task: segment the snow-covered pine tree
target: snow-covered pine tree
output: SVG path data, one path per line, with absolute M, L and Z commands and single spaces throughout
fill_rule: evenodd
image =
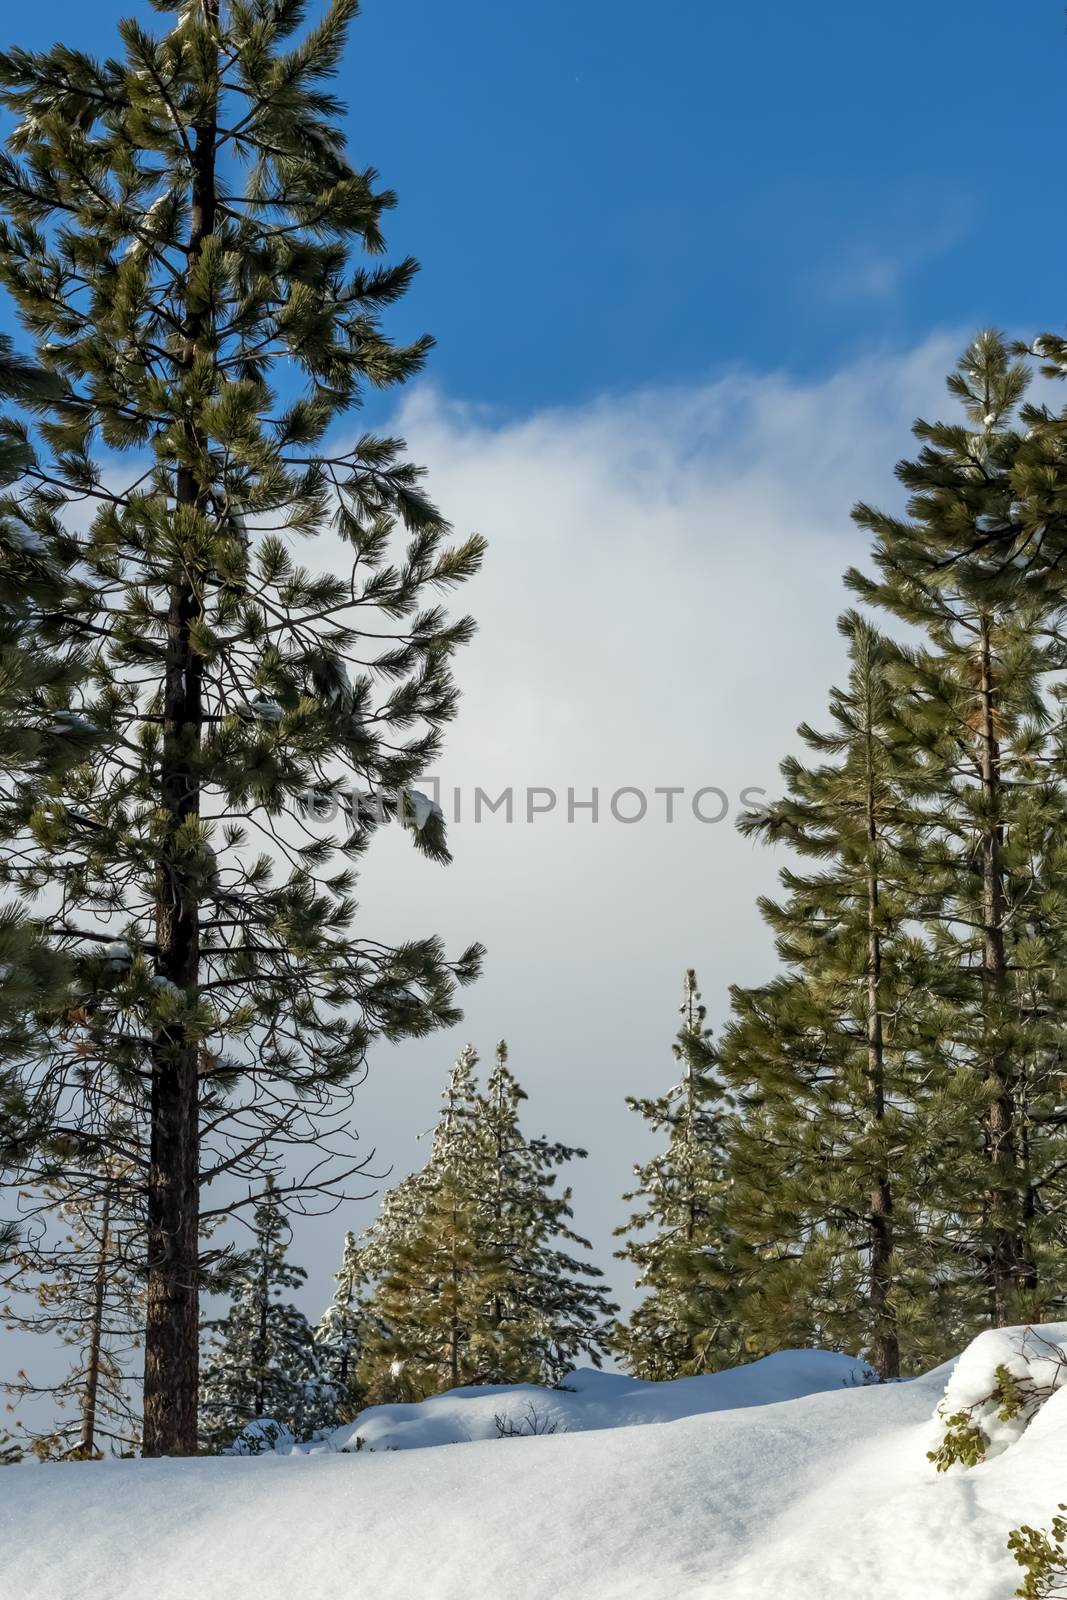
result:
M 508 1068 L 506 1047 L 501 1043 L 485 1093 L 477 1091 L 477 1052 L 466 1046 L 451 1072 L 427 1164 L 386 1196 L 381 1216 L 368 1232 L 363 1264 L 373 1283 L 368 1305 L 370 1323 L 361 1375 L 371 1399 L 415 1399 L 456 1385 L 523 1381 L 557 1383 L 583 1350 L 598 1364 L 605 1345 L 605 1322 L 614 1309 L 595 1280 L 600 1272 L 570 1255 L 565 1245 L 589 1246 L 571 1227 L 571 1192 L 554 1192 L 558 1166 L 585 1153 L 543 1138 L 528 1139 L 519 1125 L 519 1106 L 526 1097 Z
M 315 1327 L 314 1336 L 320 1374 L 334 1396 L 337 1424 L 353 1419 L 366 1401 L 358 1376 L 367 1340 L 368 1313 L 365 1301 L 366 1269 L 362 1252 L 354 1234 L 350 1232 L 345 1237 L 341 1266 L 335 1277 L 337 1287 L 333 1299 Z
M 1027 509 L 1017 499 L 1018 460 L 1029 448 L 1017 418 L 1029 375 L 994 331 L 975 338 L 948 381 L 965 419 L 948 424 L 916 423 L 921 451 L 897 470 L 910 493 L 906 520 L 858 506 L 856 520 L 875 536 L 876 579 L 851 571 L 846 580 L 865 600 L 924 633 L 922 644 L 899 651 L 894 673 L 902 692 L 901 713 L 924 769 L 923 918 L 933 950 L 932 992 L 941 1002 L 929 1030 L 925 1065 L 942 1085 L 937 1142 L 940 1159 L 925 1183 L 934 1208 L 929 1223 L 954 1256 L 956 1289 L 974 1314 L 1004 1325 L 1058 1315 L 1065 1269 L 1062 1229 L 1064 1154 L 1061 1074 L 1067 919 L 1063 889 L 1067 808 L 1063 784 L 1063 722 L 1049 688 L 1065 662 L 1058 635 L 1064 604 L 1053 583 L 1035 583 L 1026 553 L 1009 558 Z
M 744 1313 L 749 1334 L 762 1348 L 814 1344 L 865 1353 L 882 1378 L 899 1377 L 904 1268 L 917 1277 L 915 1211 L 923 1168 L 921 1107 L 928 1064 L 917 1057 L 916 1036 L 931 982 L 928 953 L 913 924 L 924 891 L 917 857 L 914 774 L 891 677 L 898 651 L 854 612 L 839 623 L 849 646 L 849 683 L 831 692 L 829 732 L 802 725 L 798 735 L 818 759 L 811 767 L 792 756 L 782 764 L 787 794 L 773 805 L 741 817 L 741 831 L 768 843 L 789 845 L 811 867 L 782 869 L 783 899 L 759 901 L 786 971 L 763 987 L 732 990 L 733 1020 L 724 1034 L 720 1064 L 742 1107 L 731 1154 L 731 1221 L 760 1266 Z M 905 1360 L 913 1367 L 925 1349 L 913 1324 Z
M 31 818 L 38 854 L 15 879 L 21 888 L 63 886 L 53 929 L 77 967 L 68 1029 L 26 1091 L 63 1121 L 67 1166 L 89 1172 L 98 1129 L 79 1092 L 86 1056 L 107 1068 L 132 1130 L 147 1119 L 148 1143 L 121 1151 L 146 1177 L 148 1247 L 144 1453 L 195 1452 L 201 1226 L 262 1196 L 262 1176 L 294 1145 L 316 1148 L 315 1183 L 336 1199 L 356 1167 L 347 1112 L 371 1039 L 417 1035 L 455 1021 L 454 987 L 475 975 L 478 949 L 450 962 L 433 936 L 391 946 L 354 933 L 354 867 L 379 818 L 401 810 L 417 849 L 447 860 L 441 816 L 421 800 L 403 802 L 456 708 L 449 658 L 473 624 L 445 616 L 438 595 L 476 570 L 483 546 L 475 538 L 454 549 L 399 440 L 334 432 L 368 385 L 384 390 L 419 371 L 431 341 L 396 347 L 381 330 L 380 314 L 404 293 L 416 266 L 366 263 L 383 252 L 382 219 L 395 197 L 347 159 L 330 86 L 358 0 L 332 0 L 304 35 L 304 0 L 152 0 L 171 25 L 161 38 L 131 18 L 120 25 L 122 53 L 100 61 L 69 48 L 0 54 L 0 100 L 18 123 L 0 160 L 0 277 L 62 394 L 26 445 L 23 482 L 3 512 L 24 543 L 50 545 L 78 579 L 50 613 L 46 637 L 62 652 L 92 651 L 94 719 L 116 751 L 54 784 Z M 333 834 L 306 800 L 341 806 Z M 91 509 L 88 528 L 68 512 L 71 500 Z M 327 538 L 312 571 L 301 556 Z M 214 1203 L 202 1216 L 199 1192 L 209 1182 Z
M 334 1397 L 320 1370 L 312 1328 L 303 1313 L 284 1296 L 303 1286 L 307 1273 L 286 1258 L 292 1236 L 272 1180 L 268 1180 L 266 1194 L 254 1212 L 254 1245 L 233 1264 L 227 1274 L 231 1303 L 225 1317 L 206 1324 L 210 1337 L 206 1345 L 201 1380 L 202 1437 L 209 1448 L 226 1449 L 246 1424 L 270 1419 L 284 1426 L 299 1440 L 334 1421 Z
M 433 1132 L 429 1158 L 422 1170 L 408 1176 L 386 1199 L 382 1214 L 367 1236 L 366 1262 L 374 1280 L 369 1303 L 371 1321 L 360 1377 L 371 1399 L 417 1400 L 444 1389 L 479 1381 L 477 1340 L 481 1313 L 489 1294 L 486 1279 L 492 1265 L 485 1258 L 479 1220 L 479 1199 L 486 1183 L 482 1148 L 477 1135 L 477 1053 L 468 1045 L 454 1063 L 444 1091 L 442 1115 Z
M 478 1133 L 488 1185 L 480 1206 L 489 1295 L 485 1310 L 486 1332 L 481 1341 L 484 1382 L 514 1382 L 523 1374 L 535 1382 L 557 1384 L 585 1352 L 598 1366 L 607 1347 L 606 1325 L 616 1308 L 599 1282 L 603 1272 L 566 1247 L 589 1251 L 591 1243 L 573 1230 L 572 1189 L 557 1189 L 559 1169 L 575 1159 L 586 1159 L 587 1151 L 542 1137 L 527 1137 L 520 1124 L 520 1106 L 528 1098 L 509 1067 L 506 1041 L 498 1042 L 493 1070 L 478 1103 Z
M 745 1286 L 739 1260 L 731 1248 L 727 1215 L 727 1156 L 731 1106 L 717 1071 L 717 1055 L 693 968 L 685 976 L 680 1027 L 672 1049 L 683 1074 L 680 1081 L 656 1099 L 627 1097 L 627 1103 L 658 1137 L 666 1136 L 666 1147 L 634 1169 L 638 1185 L 623 1198 L 639 1205 L 617 1234 L 629 1238 L 617 1256 L 636 1265 L 643 1297 L 627 1322 L 615 1325 L 612 1342 L 630 1373 L 645 1380 L 664 1380 L 716 1370 L 744 1359 L 747 1352 L 741 1334 Z

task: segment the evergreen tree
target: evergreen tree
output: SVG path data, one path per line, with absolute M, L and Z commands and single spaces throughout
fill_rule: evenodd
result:
M 506 1048 L 502 1043 L 484 1094 L 476 1084 L 477 1055 L 470 1045 L 461 1053 L 450 1076 L 428 1163 L 387 1195 L 379 1221 L 369 1231 L 363 1265 L 374 1282 L 368 1304 L 371 1322 L 361 1376 L 372 1399 L 418 1399 L 447 1387 L 483 1383 L 558 1382 L 583 1349 L 598 1364 L 604 1345 L 604 1320 L 614 1308 L 594 1281 L 600 1272 L 572 1257 L 563 1245 L 589 1246 L 571 1228 L 571 1192 L 554 1192 L 558 1166 L 585 1153 L 542 1138 L 528 1139 L 520 1128 L 518 1112 L 525 1095 L 508 1068 Z
M 404 293 L 416 264 L 364 265 L 350 256 L 382 253 L 382 217 L 395 198 L 346 158 L 331 88 L 357 0 L 334 0 L 303 36 L 304 0 L 152 0 L 172 25 L 158 38 L 133 19 L 120 24 L 123 55 L 100 61 L 67 47 L 0 54 L 0 101 L 18 120 L 0 163 L 0 276 L 61 395 L 40 427 L 18 433 L 23 483 L 0 506 L 0 519 L 32 553 L 39 540 L 75 576 L 42 631 L 61 660 L 90 656 L 91 678 L 64 718 L 99 730 L 106 754 L 53 781 L 30 817 L 38 855 L 8 871 L 19 890 L 61 889 L 53 930 L 76 969 L 67 1030 L 19 1093 L 62 1122 L 67 1173 L 90 1174 L 101 1131 L 80 1092 L 86 1058 L 108 1073 L 128 1130 L 148 1126 L 147 1140 L 120 1153 L 146 1176 L 147 1254 L 144 1453 L 185 1454 L 197 1449 L 198 1246 L 203 1227 L 262 1196 L 262 1170 L 294 1144 L 319 1150 L 313 1184 L 336 1198 L 359 1163 L 346 1142 L 350 1094 L 374 1037 L 401 1038 L 455 1022 L 454 987 L 475 975 L 478 949 L 450 963 L 434 937 L 390 947 L 352 932 L 354 867 L 381 817 L 398 816 L 425 855 L 447 860 L 441 815 L 410 790 L 456 708 L 448 658 L 473 625 L 447 619 L 435 595 L 474 572 L 483 548 L 476 538 L 454 550 L 399 441 L 365 434 L 351 445 L 330 434 L 368 384 L 384 390 L 418 372 L 431 341 L 396 347 L 381 330 L 380 314 Z M 330 535 L 322 576 L 300 564 L 299 543 Z M 235 1189 L 201 1216 L 200 1188 Z M 67 523 L 72 499 L 92 510 L 87 530 Z M 340 808 L 340 826 L 327 836 L 314 812 Z
M 444 1111 L 433 1133 L 430 1156 L 425 1168 L 403 1180 L 370 1235 L 366 1259 L 376 1279 L 369 1306 L 379 1332 L 369 1338 L 361 1375 L 372 1398 L 420 1399 L 439 1390 L 479 1381 L 481 1366 L 481 1315 L 489 1293 L 486 1279 L 493 1267 L 482 1252 L 477 1200 L 485 1178 L 477 1132 L 476 1052 L 468 1045 L 455 1062 L 443 1095 Z
M 367 1340 L 368 1316 L 364 1299 L 365 1269 L 362 1253 L 354 1235 L 350 1231 L 345 1238 L 341 1268 L 335 1275 L 337 1287 L 333 1300 L 323 1314 L 314 1331 L 320 1373 L 335 1397 L 337 1423 L 352 1420 L 366 1402 L 358 1375 Z
M 1057 1219 L 1062 1143 L 1058 1062 L 1063 1048 L 1064 897 L 1062 887 L 1065 799 L 1061 777 L 1062 729 L 1047 690 L 1064 657 L 1056 641 L 1057 596 L 1031 583 L 1024 562 L 1004 561 L 1004 540 L 1018 513 L 1014 480 L 1024 443 L 1016 417 L 1029 375 L 994 332 L 974 340 L 948 382 L 950 391 L 963 405 L 965 424 L 915 424 L 922 451 L 897 471 L 910 492 L 906 520 L 859 506 L 856 520 L 875 535 L 876 580 L 851 572 L 846 581 L 868 601 L 924 632 L 923 643 L 900 651 L 895 675 L 903 693 L 902 715 L 924 768 L 923 917 L 932 946 L 940 1008 L 926 1050 L 931 1071 L 948 1075 L 943 1104 L 935 1224 L 966 1268 L 977 1307 L 999 1326 L 1048 1315 L 1061 1303 L 1062 1247 Z
M 899 1376 L 905 1321 L 908 1365 L 920 1363 L 932 1330 L 921 1315 L 933 1268 L 916 1260 L 918 1198 L 927 1136 L 920 1103 L 928 1088 L 918 1044 L 931 981 L 928 951 L 914 924 L 924 889 L 916 841 L 921 822 L 914 794 L 914 766 L 893 680 L 898 650 L 852 612 L 839 625 L 850 646 L 848 687 L 832 691 L 830 731 L 801 726 L 800 737 L 821 761 L 810 768 L 791 756 L 782 765 L 787 791 L 783 800 L 741 818 L 741 831 L 769 843 L 785 843 L 816 867 L 782 869 L 783 901 L 760 900 L 786 971 L 765 986 L 732 990 L 734 1018 L 723 1040 L 722 1067 L 745 1108 L 732 1148 L 732 1220 L 762 1265 L 745 1316 L 763 1346 L 812 1343 L 865 1352 L 883 1379 Z
M 486 1381 L 515 1382 L 518 1372 L 527 1372 L 535 1382 L 558 1384 L 583 1351 L 599 1366 L 605 1347 L 605 1320 L 616 1310 L 597 1281 L 602 1271 L 572 1254 L 566 1245 L 589 1251 L 591 1243 L 573 1230 L 572 1189 L 556 1190 L 559 1168 L 576 1159 L 586 1159 L 587 1151 L 542 1137 L 527 1138 L 519 1124 L 520 1105 L 528 1098 L 509 1068 L 507 1044 L 498 1042 L 493 1070 L 478 1103 L 478 1134 L 488 1181 L 480 1209 L 488 1274 Z
M 667 1135 L 666 1148 L 635 1169 L 637 1187 L 623 1197 L 642 1206 L 616 1234 L 629 1237 L 617 1256 L 635 1264 L 644 1296 L 627 1324 L 616 1324 L 612 1341 L 631 1374 L 646 1380 L 674 1379 L 734 1365 L 747 1354 L 742 1334 L 744 1290 L 728 1227 L 728 1134 L 732 1110 L 717 1071 L 717 1056 L 693 969 L 686 973 L 679 1031 L 672 1049 L 683 1070 L 682 1080 L 657 1099 L 626 1099 L 656 1135 Z
M 56 1382 L 35 1383 L 23 1369 L 15 1380 L 0 1386 L 12 1397 L 11 1408 L 29 1400 L 32 1415 L 47 1399 L 55 1414 L 47 1428 L 24 1421 L 20 1435 L 40 1459 L 96 1460 L 107 1450 L 112 1454 L 131 1454 L 140 1441 L 140 1406 L 134 1362 L 140 1350 L 144 1308 L 141 1219 L 129 1209 L 137 1193 L 133 1174 L 118 1161 L 102 1156 L 100 1182 L 85 1193 L 63 1190 L 46 1193 L 29 1240 L 16 1255 L 15 1296 L 0 1312 L 6 1326 L 44 1336 L 76 1351 L 74 1364 Z M 38 1230 L 43 1215 L 53 1226 L 53 1235 L 42 1237 Z
M 286 1259 L 291 1236 L 273 1181 L 268 1179 L 267 1192 L 254 1214 L 255 1244 L 229 1272 L 231 1304 L 225 1317 L 208 1324 L 210 1334 L 202 1376 L 201 1409 L 204 1440 L 214 1448 L 227 1448 L 248 1422 L 270 1419 L 287 1427 L 298 1439 L 309 1437 L 316 1429 L 333 1421 L 333 1395 L 320 1373 L 312 1330 L 303 1312 L 282 1296 L 301 1287 L 307 1274 Z
M 0 861 L 0 883 L 7 882 L 6 857 L 19 849 L 18 836 L 47 779 L 75 764 L 92 744 L 92 734 L 67 710 L 80 675 L 77 657 L 60 658 L 41 647 L 41 614 L 57 603 L 64 590 L 64 577 L 48 546 L 6 517 L 0 515 L 0 835 L 6 858 Z M 17 902 L 0 906 L 0 1177 L 42 1133 L 41 1111 L 26 1094 L 17 1065 L 39 1042 L 38 1014 L 59 1004 L 69 975 L 65 964 Z M 37 410 L 60 391 L 56 378 L 16 356 L 8 340 L 0 338 L 0 399 Z M 18 421 L 0 417 L 0 488 L 17 483 L 30 458 Z M 0 1220 L 0 1263 L 14 1246 L 17 1235 L 14 1225 Z

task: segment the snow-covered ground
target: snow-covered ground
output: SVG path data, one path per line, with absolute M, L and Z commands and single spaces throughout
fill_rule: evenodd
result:
M 259 1600 L 348 1600 L 359 1593 L 386 1600 L 827 1600 L 1009 1600 L 1020 1576 L 1004 1544 L 1009 1529 L 1023 1521 L 1045 1525 L 1067 1490 L 1067 1384 L 1051 1394 L 1030 1422 L 982 1465 L 937 1475 L 925 1456 L 941 1435 L 933 1418 L 952 1368 L 897 1386 L 855 1384 L 857 1363 L 809 1351 L 783 1355 L 728 1374 L 652 1387 L 605 1374 L 575 1374 L 573 1392 L 464 1390 L 412 1407 L 376 1407 L 334 1438 L 335 1451 L 258 1458 L 9 1468 L 0 1475 L 0 1595 L 6 1600 Z M 998 1334 L 973 1345 L 949 1397 L 953 1406 L 981 1399 L 1011 1344 Z M 521 1423 L 531 1408 L 557 1433 L 497 1438 L 497 1414 Z M 1067 1341 L 1067 1326 L 1044 1331 L 1056 1341 Z

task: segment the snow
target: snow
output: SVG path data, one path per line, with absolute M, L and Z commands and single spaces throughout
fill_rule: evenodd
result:
M 60 710 L 55 712 L 49 725 L 50 731 L 57 734 L 80 733 L 93 733 L 97 731 L 96 726 L 91 720 L 72 710 Z
M 939 1410 L 947 1417 L 966 1413 L 988 1441 L 984 1451 L 986 1459 L 1003 1453 L 1023 1437 L 1033 1418 L 1067 1381 L 1067 1324 L 1048 1324 L 1039 1333 L 1031 1329 L 990 1329 L 978 1336 L 961 1356 L 951 1375 Z M 1003 1367 L 1018 1383 L 1020 1408 L 1015 1416 L 1002 1416 L 1003 1400 L 996 1397 L 998 1370 Z
M 468 1432 L 490 1408 L 523 1408 L 534 1390 L 458 1391 L 411 1408 L 375 1408 L 359 1427 L 380 1426 L 379 1443 L 355 1452 L 8 1468 L 0 1481 L 0 1593 L 24 1600 L 189 1600 L 289 1600 L 296 1594 L 343 1600 L 358 1592 L 383 1600 L 822 1600 L 1008 1600 L 1021 1576 L 1006 1547 L 1007 1533 L 1023 1521 L 1046 1526 L 1067 1482 L 1067 1400 L 1058 1388 L 1018 1439 L 978 1467 L 937 1474 L 924 1455 L 950 1370 L 892 1386 L 842 1383 L 858 1364 L 813 1352 L 786 1353 L 731 1373 L 654 1387 L 608 1374 L 576 1373 L 573 1391 L 553 1395 L 570 1431 L 530 1438 L 486 1438 L 440 1448 L 385 1448 L 386 1427 L 428 1440 L 431 1418 L 443 1433 L 463 1419 Z M 954 1396 L 980 1388 L 1003 1346 L 977 1343 L 960 1363 Z M 1054 1345 L 1067 1330 L 1046 1329 Z
M 279 1455 L 287 1455 L 291 1453 L 296 1442 L 294 1436 L 285 1424 L 269 1418 L 261 1418 L 248 1423 L 224 1453 L 231 1456 L 243 1456 L 258 1455 L 272 1450 Z
M 570 1375 L 564 1389 L 554 1390 L 531 1385 L 470 1387 L 453 1390 L 419 1403 L 370 1407 L 334 1436 L 335 1449 L 354 1449 L 358 1437 L 366 1448 L 396 1450 L 497 1438 L 497 1416 L 522 1427 L 532 1413 L 559 1432 L 603 1430 L 674 1421 L 690 1416 L 777 1402 L 863 1382 L 867 1367 L 850 1357 L 822 1351 L 794 1351 L 780 1353 L 731 1371 L 660 1383 L 644 1383 L 620 1374 L 584 1369 Z
M 431 817 L 442 817 L 443 813 L 439 805 L 429 797 L 422 792 L 414 789 L 404 791 L 403 799 L 406 806 L 411 808 L 416 829 L 421 832 Z
M 259 720 L 270 723 L 278 723 L 284 718 L 284 710 L 277 702 L 268 697 L 261 696 L 251 702 L 250 709 L 254 717 Z
M 44 541 L 38 533 L 32 529 L 12 524 L 5 528 L 5 536 L 12 547 L 30 553 L 39 553 L 44 551 L 46 547 Z

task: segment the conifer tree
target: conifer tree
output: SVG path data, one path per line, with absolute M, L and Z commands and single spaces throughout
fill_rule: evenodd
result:
M 387 1195 L 380 1218 L 370 1231 L 362 1263 L 374 1282 L 368 1304 L 370 1319 L 362 1376 L 371 1399 L 419 1399 L 442 1388 L 481 1383 L 558 1382 L 583 1350 L 598 1365 L 605 1345 L 605 1321 L 614 1309 L 596 1281 L 599 1271 L 571 1255 L 567 1246 L 590 1247 L 572 1228 L 571 1190 L 556 1191 L 557 1168 L 585 1152 L 542 1138 L 527 1138 L 519 1124 L 519 1107 L 526 1096 L 508 1067 L 506 1046 L 501 1042 L 485 1092 L 477 1090 L 477 1053 L 468 1045 L 452 1069 L 427 1164 Z
M 657 1135 L 667 1135 L 667 1146 L 634 1170 L 639 1184 L 623 1198 L 642 1205 L 616 1233 L 629 1238 L 618 1256 L 635 1264 L 644 1296 L 627 1324 L 616 1324 L 612 1341 L 632 1375 L 647 1380 L 666 1380 L 716 1370 L 744 1359 L 743 1322 L 744 1288 L 736 1254 L 732 1252 L 728 1216 L 728 1135 L 732 1109 L 717 1072 L 717 1057 L 694 970 L 686 972 L 679 1030 L 672 1051 L 683 1069 L 682 1080 L 657 1099 L 627 1098 L 627 1103 Z
M 481 542 L 447 548 L 447 530 L 397 439 L 335 435 L 368 384 L 384 390 L 418 372 L 431 341 L 394 346 L 379 318 L 405 291 L 416 264 L 364 264 L 383 252 L 382 219 L 395 197 L 346 159 L 331 87 L 357 0 L 332 0 L 304 35 L 305 0 L 152 0 L 171 25 L 160 38 L 132 19 L 120 24 L 122 55 L 99 60 L 67 47 L 0 54 L 0 101 L 18 120 L 0 164 L 0 276 L 61 395 L 40 427 L 19 433 L 23 477 L 1 515 L 30 549 L 41 540 L 77 578 L 48 616 L 44 637 L 61 657 L 90 655 L 91 679 L 69 712 L 95 724 L 106 753 L 53 783 L 30 817 L 38 856 L 10 874 L 22 891 L 62 888 L 52 932 L 75 966 L 68 1027 L 23 1093 L 62 1126 L 66 1166 L 89 1174 L 102 1132 L 79 1092 L 86 1058 L 107 1075 L 129 1130 L 148 1126 L 147 1140 L 119 1152 L 145 1174 L 147 1231 L 144 1450 L 149 1456 L 197 1449 L 198 1246 L 203 1227 L 262 1196 L 262 1174 L 295 1145 L 317 1149 L 310 1182 L 336 1199 L 359 1161 L 349 1153 L 347 1111 L 372 1038 L 397 1039 L 455 1022 L 454 989 L 477 971 L 476 947 L 450 963 L 435 937 L 389 947 L 353 932 L 355 864 L 381 818 L 397 815 L 423 854 L 447 860 L 441 815 L 410 791 L 456 707 L 448 659 L 473 626 L 447 617 L 436 596 L 477 568 Z M 301 563 L 301 546 L 329 534 L 324 576 Z M 75 499 L 91 513 L 84 531 L 68 509 Z M 338 828 L 326 834 L 321 810 L 340 811 Z M 201 1213 L 200 1188 L 222 1197 Z M 295 1177 L 276 1196 L 292 1202 Z
M 917 1278 L 915 1215 L 925 1132 L 918 1102 L 926 1089 L 916 1046 L 930 984 L 928 952 L 914 925 L 923 892 L 913 766 L 892 677 L 898 651 L 853 612 L 839 624 L 850 648 L 848 687 L 832 691 L 830 731 L 801 726 L 798 734 L 821 762 L 809 768 L 792 756 L 782 763 L 787 795 L 767 809 L 741 817 L 741 831 L 768 843 L 784 843 L 815 865 L 809 871 L 783 868 L 784 900 L 759 902 L 786 970 L 758 989 L 732 990 L 734 1018 L 723 1040 L 722 1067 L 746 1109 L 732 1148 L 732 1219 L 761 1264 L 758 1289 L 747 1305 L 747 1322 L 763 1343 L 817 1343 L 864 1352 L 883 1379 L 900 1376 L 901 1322 L 910 1283 Z M 915 1306 L 911 1310 L 909 1362 L 923 1347 Z
M 376 1279 L 369 1307 L 379 1332 L 369 1338 L 361 1375 L 372 1399 L 419 1399 L 438 1390 L 478 1382 L 481 1366 L 480 1318 L 489 1294 L 487 1279 L 494 1265 L 484 1255 L 477 1205 L 486 1179 L 477 1132 L 476 1051 L 468 1045 L 454 1063 L 443 1096 L 443 1113 L 433 1132 L 430 1155 L 425 1168 L 402 1181 L 371 1232 L 365 1259 Z
M 354 1235 L 350 1231 L 345 1238 L 341 1267 L 335 1275 L 337 1287 L 333 1300 L 323 1314 L 314 1331 L 320 1373 L 335 1397 L 337 1423 L 352 1420 L 366 1401 L 358 1376 L 367 1341 L 368 1315 L 364 1298 L 366 1271 L 362 1253 Z
M 333 1421 L 333 1397 L 320 1372 L 312 1329 L 302 1311 L 282 1296 L 303 1286 L 307 1273 L 286 1259 L 291 1234 L 272 1181 L 268 1180 L 267 1191 L 254 1216 L 255 1245 L 228 1270 L 231 1304 L 225 1317 L 208 1324 L 211 1337 L 206 1348 L 202 1384 L 201 1407 L 204 1440 L 214 1448 L 227 1448 L 247 1423 L 269 1419 L 281 1424 L 300 1439 L 309 1437 L 317 1428 Z
M 35 1382 L 23 1369 L 15 1380 L 2 1385 L 13 1409 L 29 1401 L 31 1420 L 23 1420 L 21 1435 L 40 1459 L 92 1460 L 104 1454 L 131 1454 L 140 1441 L 139 1373 L 134 1369 L 142 1341 L 144 1295 L 142 1274 L 143 1246 L 141 1219 L 130 1207 L 138 1195 L 133 1174 L 119 1162 L 106 1156 L 101 1158 L 100 1182 L 85 1193 L 62 1191 L 45 1193 L 34 1224 L 44 1215 L 52 1225 L 52 1234 L 42 1237 L 36 1225 L 16 1256 L 15 1297 L 0 1310 L 5 1326 L 35 1333 L 75 1351 L 74 1363 L 56 1382 Z M 35 1427 L 31 1417 L 47 1401 L 53 1412 L 50 1426 Z
M 900 651 L 896 677 L 903 692 L 902 713 L 925 770 L 924 913 L 935 957 L 940 1022 L 927 1052 L 935 1068 L 952 1067 L 945 1089 L 944 1158 L 936 1185 L 942 1208 L 938 1224 L 968 1268 L 982 1307 L 998 1326 L 1042 1315 L 1060 1302 L 1062 1258 L 1052 1193 L 1061 1169 L 1058 1060 L 1063 1047 L 1061 981 L 1064 962 L 1063 835 L 1067 816 L 1057 754 L 1062 743 L 1047 690 L 1063 656 L 1055 641 L 1056 594 L 1031 583 L 1026 561 L 1004 561 L 1005 538 L 1020 513 L 1013 480 L 1024 444 L 1017 415 L 1029 376 L 996 332 L 978 335 L 949 379 L 949 391 L 962 403 L 965 423 L 915 425 L 922 451 L 897 471 L 910 493 L 906 520 L 858 506 L 856 521 L 875 535 L 876 579 L 851 571 L 846 580 L 868 601 L 925 633 L 923 643 Z
M 558 1383 L 583 1351 L 599 1366 L 605 1346 L 605 1322 L 616 1309 L 600 1285 L 601 1270 L 573 1255 L 567 1245 L 589 1252 L 591 1243 L 573 1230 L 572 1189 L 557 1190 L 559 1168 L 576 1159 L 586 1159 L 587 1151 L 539 1136 L 530 1138 L 520 1128 L 520 1106 L 528 1098 L 509 1067 L 506 1041 L 497 1044 L 494 1067 L 478 1103 L 478 1134 L 488 1179 L 483 1201 L 484 1252 L 489 1265 L 487 1381 L 513 1382 L 518 1371 L 530 1372 L 533 1381 Z
M 42 648 L 41 613 L 56 604 L 64 589 L 64 578 L 48 546 L 9 518 L 0 516 L 0 847 L 0 884 L 8 881 L 7 858 L 18 850 L 18 836 L 47 779 L 78 762 L 92 740 L 68 710 L 80 673 L 76 657 L 60 658 Z M 68 973 L 66 965 L 17 901 L 0 906 L 0 1173 L 13 1166 L 44 1130 L 25 1092 L 17 1065 L 40 1041 L 36 1015 L 60 1003 Z M 0 400 L 37 410 L 61 389 L 55 377 L 17 357 L 9 340 L 0 338 Z M 0 488 L 17 484 L 30 460 L 18 420 L 0 417 Z M 13 1246 L 17 1235 L 14 1224 L 0 1219 L 0 1263 Z

